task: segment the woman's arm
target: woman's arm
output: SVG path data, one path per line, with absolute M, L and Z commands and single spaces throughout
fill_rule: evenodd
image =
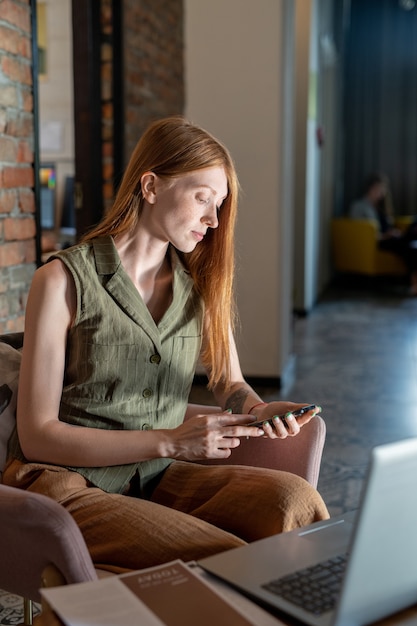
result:
M 240 425 L 246 420 L 242 417 L 217 414 L 195 417 L 173 430 L 108 430 L 72 425 L 59 420 L 59 408 L 63 385 L 67 334 L 76 314 L 76 295 L 73 279 L 60 260 L 54 260 L 36 271 L 31 287 L 26 310 L 25 335 L 19 383 L 17 415 L 18 434 L 23 453 L 28 460 L 61 465 L 78 466 L 107 466 L 132 463 L 159 457 L 168 457 L 186 460 L 226 457 L 230 455 L 230 449 L 239 445 L 239 439 L 248 429 Z M 259 436 L 259 429 L 252 428 L 250 436 Z
M 28 460 L 57 464 L 79 466 L 103 466 L 129 463 L 161 456 L 162 438 L 158 436 L 157 431 L 115 431 L 70 425 L 58 419 L 59 408 L 63 385 L 67 334 L 76 313 L 76 297 L 73 279 L 60 260 L 54 260 L 36 271 L 33 280 L 29 295 L 26 312 L 24 344 L 19 382 L 17 414 L 17 427 L 22 450 Z
M 234 413 L 251 415 L 253 419 L 248 421 L 270 420 L 274 426 L 268 425 L 264 428 L 265 434 L 272 438 L 283 438 L 296 435 L 300 432 L 300 428 L 319 412 L 319 408 L 308 412 L 296 419 L 291 413 L 308 403 L 297 403 L 285 401 L 274 401 L 266 404 L 262 399 L 245 380 L 242 373 L 235 342 L 232 332 L 230 332 L 231 374 L 231 387 L 227 388 L 221 384 L 216 385 L 213 391 L 216 400 L 224 410 L 230 410 Z M 284 415 L 291 414 L 286 419 L 289 426 L 288 430 L 280 419 L 274 420 L 275 416 Z

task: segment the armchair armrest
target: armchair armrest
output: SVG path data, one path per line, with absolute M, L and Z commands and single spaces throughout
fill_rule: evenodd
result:
M 14 333 L 8 333 L 0 335 L 0 341 L 9 345 L 16 349 L 21 349 L 23 345 L 23 336 L 24 336 L 23 332 L 16 332 Z
M 200 462 L 204 464 L 213 465 L 219 464 L 243 465 L 281 470 L 293 473 L 307 480 L 312 486 L 317 487 L 326 433 L 325 421 L 320 416 L 316 416 L 303 427 L 298 435 L 281 440 L 276 439 L 272 440 L 265 437 L 260 438 L 242 439 L 239 447 L 234 449 L 229 459 L 212 459 Z M 201 406 L 201 413 L 211 413 L 221 411 L 220 407 L 206 406 Z

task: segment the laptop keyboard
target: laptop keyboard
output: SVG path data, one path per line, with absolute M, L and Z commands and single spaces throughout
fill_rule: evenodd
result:
M 347 560 L 347 555 L 341 555 L 283 577 L 262 585 L 263 588 L 275 594 L 313 614 L 319 615 L 334 608 L 339 595 Z

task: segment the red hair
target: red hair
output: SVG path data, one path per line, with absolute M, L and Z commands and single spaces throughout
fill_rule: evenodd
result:
M 224 167 L 228 184 L 228 195 L 222 204 L 218 228 L 209 230 L 204 240 L 190 253 L 180 255 L 184 264 L 190 272 L 196 289 L 203 299 L 210 325 L 210 334 L 205 338 L 202 359 L 209 373 L 209 388 L 221 381 L 228 387 L 230 383 L 230 365 L 229 330 L 234 324 L 234 299 L 233 294 L 234 272 L 234 235 L 239 184 L 232 159 L 228 151 L 221 143 L 205 130 L 192 124 L 182 117 L 176 116 L 157 121 L 150 125 L 136 146 L 127 167 L 112 207 L 100 223 L 84 236 L 84 242 L 100 236 L 109 235 L 116 237 L 135 228 L 140 217 L 143 205 L 141 178 L 145 172 L 151 171 L 161 178 L 176 178 L 186 173 L 209 167 Z

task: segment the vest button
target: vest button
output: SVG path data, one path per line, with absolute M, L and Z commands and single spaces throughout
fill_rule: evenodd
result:
M 153 395 L 153 391 L 151 389 L 147 388 L 143 390 L 142 394 L 144 398 L 148 398 L 152 396 Z
M 141 428 L 143 428 L 141 429 L 145 431 L 149 430 L 152 430 L 152 426 L 150 424 L 146 423 L 144 423 Z
M 161 356 L 158 354 L 153 354 L 150 358 L 150 362 L 154 364 L 159 364 L 161 361 Z

